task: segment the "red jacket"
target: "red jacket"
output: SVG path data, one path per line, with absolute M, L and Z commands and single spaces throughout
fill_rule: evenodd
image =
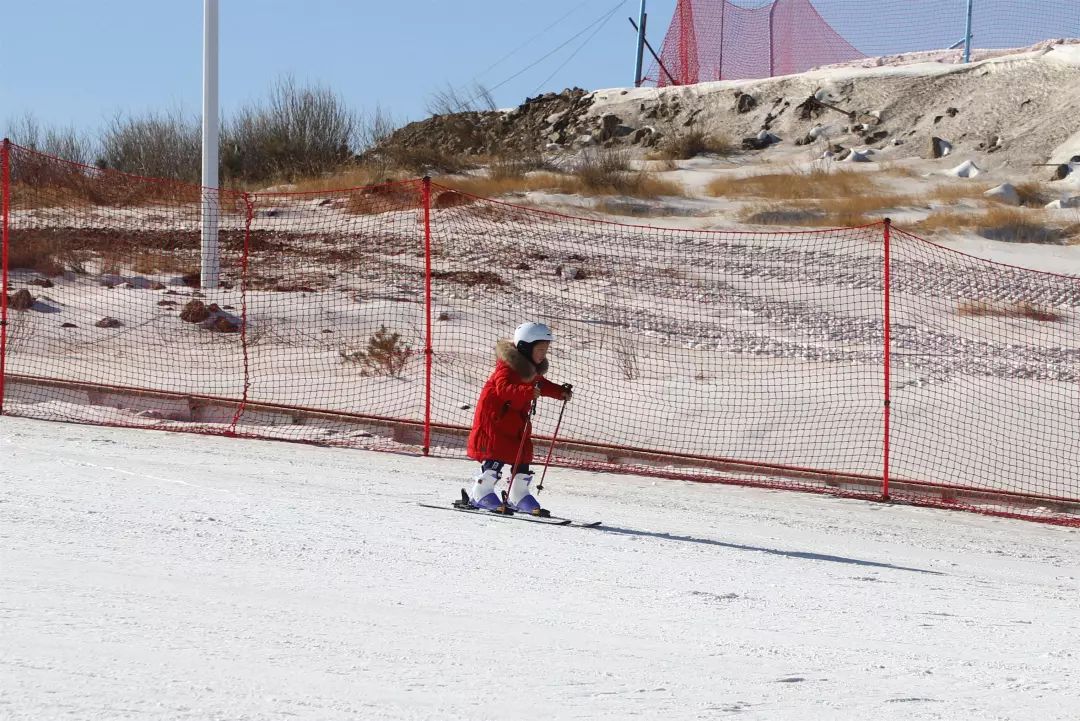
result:
M 508 341 L 499 341 L 496 348 L 496 368 L 483 387 L 476 409 L 472 428 L 468 443 L 468 457 L 479 461 L 494 460 L 509 464 L 514 464 L 526 428 L 533 399 L 533 386 L 539 383 L 542 396 L 561 399 L 564 394 L 563 388 L 543 378 L 548 366 L 546 359 L 537 368 Z M 531 438 L 526 438 L 521 450 L 520 464 L 531 463 L 533 453 Z

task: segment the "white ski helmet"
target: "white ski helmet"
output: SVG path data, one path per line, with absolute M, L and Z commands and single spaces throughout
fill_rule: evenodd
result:
M 532 322 L 527 322 L 517 327 L 514 334 L 514 341 L 515 345 L 524 343 L 531 344 L 542 341 L 553 342 L 554 338 L 552 332 L 548 326 L 542 323 Z

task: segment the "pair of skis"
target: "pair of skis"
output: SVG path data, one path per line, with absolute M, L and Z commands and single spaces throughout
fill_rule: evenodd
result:
M 438 505 L 419 503 L 420 507 L 443 510 L 449 510 L 510 520 L 516 520 L 558 526 L 568 526 L 588 528 L 595 528 L 601 526 L 601 521 L 585 522 L 554 516 L 537 516 L 524 513 L 510 511 L 505 513 L 476 508 L 468 503 L 467 496 L 463 491 L 463 498 L 454 502 L 450 505 Z

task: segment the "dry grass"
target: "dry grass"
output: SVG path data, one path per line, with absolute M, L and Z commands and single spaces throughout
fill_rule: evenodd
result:
M 142 274 L 167 273 L 187 273 L 193 270 L 192 263 L 175 253 L 157 250 L 147 250 L 140 253 L 136 256 L 132 266 L 135 273 Z
M 953 211 L 942 211 L 933 213 L 912 228 L 914 232 L 924 234 L 974 232 L 987 239 L 1015 243 L 1058 244 L 1066 242 L 1080 232 L 1077 226 L 1062 227 L 1043 222 L 1039 214 L 1032 211 L 1007 207 L 994 207 L 978 213 L 961 213 Z
M 913 204 L 916 200 L 910 196 L 884 193 L 876 193 L 846 198 L 836 198 L 808 201 L 797 201 L 790 203 L 755 203 L 744 206 L 740 212 L 740 219 L 744 222 L 756 225 L 777 225 L 797 227 L 829 227 L 834 228 L 862 226 L 880 222 L 893 210 Z
M 59 257 L 59 251 L 57 245 L 49 240 L 36 237 L 25 238 L 17 231 L 11 233 L 11 240 L 9 248 L 9 268 L 31 270 L 46 276 L 59 276 L 65 272 L 65 268 Z
M 396 211 L 415 209 L 422 207 L 422 194 L 416 184 L 391 184 L 360 189 L 348 194 L 344 209 L 352 214 L 367 215 Z
M 665 160 L 670 161 L 691 159 L 700 155 L 706 154 L 727 155 L 734 151 L 734 146 L 727 137 L 716 134 L 707 134 L 701 131 L 692 131 L 667 138 L 658 150 L 647 157 L 653 160 Z
M 961 301 L 957 307 L 957 315 L 965 317 L 991 317 L 1022 318 L 1044 322 L 1058 322 L 1066 319 L 1066 315 L 1051 308 L 1027 302 L 1006 303 L 993 303 L 982 301 Z
M 1017 185 L 1016 189 L 1020 199 L 1021 205 L 1034 208 L 1044 208 L 1054 197 L 1040 182 L 1028 182 Z
M 365 187 L 381 184 L 405 177 L 400 171 L 386 171 L 380 168 L 354 165 L 335 173 L 315 178 L 306 178 L 293 182 L 291 192 L 304 193 L 314 193 Z
M 984 195 L 986 191 L 995 186 L 987 183 L 977 183 L 966 182 L 962 183 L 946 183 L 938 185 L 930 189 L 924 194 L 927 200 L 949 204 L 967 200 L 975 200 L 983 202 L 988 200 Z
M 684 196 L 686 192 L 682 185 L 656 177 L 653 173 L 642 171 L 630 171 L 610 175 L 590 173 L 584 176 L 552 173 L 533 173 L 520 177 L 493 177 L 487 176 L 465 177 L 446 177 L 435 180 L 439 185 L 466 193 L 482 197 L 498 197 L 514 193 L 538 191 L 589 196 L 622 195 L 639 198 L 654 198 L 662 196 Z
M 774 201 L 851 198 L 866 194 L 881 193 L 879 183 L 867 173 L 844 170 L 832 172 L 818 170 L 806 173 L 771 173 L 739 178 L 718 178 L 708 185 L 707 192 L 714 197 L 735 198 L 757 198 Z

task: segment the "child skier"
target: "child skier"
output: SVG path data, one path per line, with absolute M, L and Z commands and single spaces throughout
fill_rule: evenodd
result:
M 542 395 L 566 401 L 572 397 L 570 387 L 557 385 L 543 378 L 548 369 L 547 352 L 554 338 L 550 329 L 542 323 L 524 323 L 516 329 L 513 341 L 499 340 L 496 347 L 496 368 L 481 390 L 467 447 L 469 457 L 482 463 L 468 497 L 470 504 L 477 508 L 501 511 L 510 510 L 545 516 L 532 492 L 533 476 L 529 468 L 532 458 L 531 425 L 530 416 L 534 401 Z M 510 471 L 511 478 L 505 500 L 496 492 L 495 487 L 500 478 L 503 466 L 516 464 Z

